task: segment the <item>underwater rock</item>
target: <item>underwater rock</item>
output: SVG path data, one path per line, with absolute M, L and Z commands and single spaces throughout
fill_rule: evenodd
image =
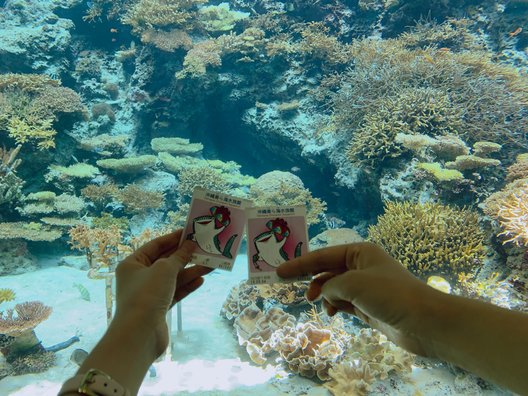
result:
M 80 270 L 87 270 L 90 268 L 86 256 L 82 256 L 68 255 L 69 256 L 64 256 L 58 261 L 57 265 L 62 266 L 73 268 Z
M 10 275 L 21 274 L 34 271 L 38 269 L 36 258 L 29 253 L 26 242 L 21 240 L 0 240 L 0 275 Z
M 60 18 L 52 12 L 57 5 L 49 1 L 13 2 L 7 3 L 2 10 L 3 14 L 0 18 L 0 70 L 19 70 L 23 68 L 29 68 L 35 71 L 47 72 L 51 74 L 60 75 L 64 67 L 61 62 L 71 43 L 71 37 L 70 30 L 74 29 L 74 24 L 71 20 Z
M 310 240 L 310 251 L 311 251 L 331 246 L 361 242 L 364 240 L 354 229 L 346 228 L 336 228 L 327 230 L 319 234 Z

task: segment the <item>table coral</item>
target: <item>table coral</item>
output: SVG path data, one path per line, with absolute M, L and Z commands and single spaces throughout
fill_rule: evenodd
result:
M 454 283 L 459 273 L 472 272 L 478 269 L 484 259 L 483 232 L 479 225 L 478 214 L 467 209 L 460 209 L 435 203 L 428 203 L 422 204 L 406 202 L 401 203 L 393 202 L 387 202 L 385 209 L 385 213 L 378 218 L 378 224 L 369 227 L 369 239 L 380 245 L 414 274 L 425 280 L 429 275 L 441 275 Z
M 171 154 L 182 155 L 196 155 L 201 153 L 203 149 L 203 144 L 199 143 L 190 143 L 189 139 L 179 138 L 158 138 L 152 139 L 151 143 L 151 147 L 153 151 L 158 152 L 166 152 Z
M 139 155 L 141 156 L 122 158 L 115 158 L 99 160 L 96 162 L 99 167 L 105 169 L 113 171 L 117 173 L 130 174 L 135 174 L 145 172 L 149 168 L 155 166 L 157 161 L 157 157 L 152 155 Z

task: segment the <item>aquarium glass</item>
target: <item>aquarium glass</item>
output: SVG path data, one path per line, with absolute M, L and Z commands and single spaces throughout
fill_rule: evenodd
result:
M 170 347 L 148 370 L 139 395 L 506 395 L 511 393 L 458 368 L 409 353 L 354 316 L 342 312 L 330 318 L 319 301 L 309 304 L 305 297 L 309 282 L 249 284 L 247 274 L 261 269 L 257 261 L 265 255 L 255 241 L 284 241 L 292 233 L 308 233 L 308 241 L 279 246 L 267 255 L 277 262 L 321 248 L 368 241 L 379 245 L 422 281 L 443 292 L 479 299 L 513 310 L 528 311 L 528 139 L 528 2 L 519 0 L 228 0 L 0 0 L 0 395 L 55 395 L 64 381 L 74 374 L 115 317 L 116 265 L 152 239 L 185 227 L 195 187 L 228 197 L 224 205 L 206 207 L 207 219 L 225 227 L 239 211 L 230 205 L 296 209 L 297 220 L 287 210 L 258 223 L 268 228 L 246 240 L 243 230 L 247 220 L 236 217 L 239 241 L 211 234 L 210 247 L 226 257 L 231 247 L 240 248 L 231 271 L 219 268 L 206 275 L 204 284 L 168 312 Z M 181 240 L 195 238 L 191 224 Z

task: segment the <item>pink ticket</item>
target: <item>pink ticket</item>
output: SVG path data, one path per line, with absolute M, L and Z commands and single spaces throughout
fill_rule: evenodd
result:
M 283 282 L 291 282 L 303 280 L 310 280 L 312 276 L 305 276 L 286 280 L 279 278 L 276 274 L 276 268 L 281 264 L 308 252 L 308 238 L 306 218 L 306 208 L 302 206 L 282 207 L 253 207 L 246 210 L 247 222 L 249 277 L 249 284 L 269 284 Z
M 200 188 L 196 188 L 193 193 L 190 209 L 180 244 L 185 240 L 192 240 L 198 246 L 192 256 L 191 263 L 231 271 L 235 260 L 240 248 L 245 226 L 245 209 L 251 205 L 251 201 Z

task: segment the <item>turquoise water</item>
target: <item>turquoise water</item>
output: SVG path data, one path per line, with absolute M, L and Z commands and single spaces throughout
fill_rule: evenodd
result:
M 252 200 L 257 205 L 306 205 L 311 249 L 367 239 L 379 244 L 423 281 L 454 294 L 483 299 L 506 308 L 527 311 L 528 241 L 525 219 L 528 214 L 527 68 L 528 62 L 527 4 L 523 1 L 447 1 L 435 3 L 407 0 L 312 1 L 234 0 L 229 2 L 198 0 L 46 0 L 42 1 L 0 0 L 0 327 L 0 394 L 52 394 L 77 367 L 75 349 L 90 350 L 105 329 L 114 305 L 105 299 L 116 264 L 141 243 L 185 224 L 193 189 L 198 186 Z M 248 277 L 245 244 L 232 273 L 214 271 L 202 289 L 183 302 L 183 332 L 178 332 L 177 313 L 173 313 L 173 346 L 145 381 L 141 394 L 339 394 L 338 365 L 351 364 L 350 345 L 382 344 L 385 358 L 397 356 L 404 364 L 386 364 L 368 383 L 366 394 L 504 394 L 508 393 L 458 369 L 407 354 L 349 316 L 332 323 L 323 315 L 318 329 L 330 329 L 338 353 L 318 361 L 325 370 L 302 370 L 277 349 L 266 352 L 264 362 L 251 354 L 251 341 L 241 338 L 245 308 L 257 308 L 263 315 L 278 307 L 296 322 L 288 331 L 298 335 L 313 321 L 303 297 L 306 284 L 254 288 L 242 283 Z M 52 309 L 23 330 L 37 346 L 14 354 L 8 353 L 15 334 L 6 319 L 10 309 L 32 300 Z M 372 367 L 376 358 L 365 353 L 356 364 Z M 71 339 L 73 343 L 53 353 L 44 349 Z

